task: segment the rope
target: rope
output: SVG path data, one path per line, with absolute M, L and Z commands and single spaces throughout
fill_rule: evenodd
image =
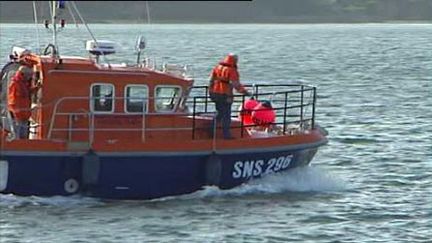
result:
M 72 5 L 73 6 L 81 21 L 85 26 L 87 30 L 90 34 L 92 38 L 96 44 L 98 47 L 99 45 L 95 37 L 91 31 L 87 24 L 81 15 L 76 5 L 75 1 L 71 1 Z M 106 57 L 105 56 L 104 52 L 102 52 L 102 55 L 105 61 L 108 65 L 109 68 L 111 68 L 111 66 Z
M 75 17 L 73 13 L 72 12 L 71 8 L 67 8 L 69 13 L 73 20 L 77 28 L 79 27 Z M 66 2 L 66 3 L 70 4 L 67 2 Z

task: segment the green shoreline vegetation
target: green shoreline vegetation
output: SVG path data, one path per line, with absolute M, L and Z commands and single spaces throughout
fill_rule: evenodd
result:
M 432 0 L 254 0 L 252 1 L 148 1 L 151 23 L 160 24 L 264 24 L 297 24 L 334 23 L 338 24 L 351 23 L 432 23 Z M 143 1 L 75 1 L 82 15 L 88 23 L 99 24 L 147 24 L 147 4 Z M 0 1 L 0 23 L 33 23 L 32 1 Z M 48 1 L 37 1 L 37 8 L 39 23 L 50 18 Z M 68 10 L 64 12 L 62 16 L 69 24 L 74 23 Z
M 215 24 L 213 25 L 222 24 L 230 24 L 247 25 L 251 24 L 274 25 L 272 24 L 278 25 L 278 24 L 282 25 L 287 24 L 291 25 L 302 24 L 432 24 L 432 20 L 426 21 L 428 20 L 416 20 L 412 21 L 398 20 L 391 20 L 387 21 L 368 21 L 334 22 L 239 22 L 210 22 L 202 21 L 198 22 L 198 21 L 193 22 L 185 21 L 175 21 L 177 22 L 169 21 L 165 21 L 153 22 L 150 24 L 165 25 L 172 25 L 176 24 L 183 25 L 181 24 L 194 25 L 198 25 L 203 24 L 210 25 Z M 104 21 L 99 21 L 89 22 L 86 24 L 111 24 L 113 25 L 118 24 L 141 25 L 146 25 L 149 23 L 141 23 L 125 20 L 126 21 L 118 20 L 108 20 Z M 34 22 L 0 22 L 0 24 L 34 24 Z M 69 25 L 75 25 L 75 23 L 69 23 Z M 80 22 L 78 25 L 82 25 Z M 42 22 L 39 24 L 43 24 Z

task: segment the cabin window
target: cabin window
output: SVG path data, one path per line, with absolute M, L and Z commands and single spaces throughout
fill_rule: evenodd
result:
M 157 86 L 155 92 L 156 90 L 155 101 L 155 105 L 156 111 L 161 112 L 166 112 L 173 111 L 178 103 L 180 96 L 181 92 L 181 88 L 178 86 Z
M 126 95 L 125 100 L 126 100 L 125 105 L 125 111 L 129 113 L 140 113 L 145 112 L 147 111 L 148 97 L 148 90 L 147 86 L 143 85 L 127 85 L 125 89 L 126 89 L 125 94 Z
M 91 88 L 91 100 L 90 104 L 91 106 L 91 110 L 95 112 L 113 112 L 114 110 L 114 86 L 111 84 L 93 84 Z

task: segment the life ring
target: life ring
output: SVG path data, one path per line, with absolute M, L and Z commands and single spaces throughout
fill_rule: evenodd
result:
M 64 190 L 68 193 L 73 194 L 71 193 L 76 193 L 78 190 L 79 189 L 79 185 L 78 181 L 72 178 L 67 180 L 64 183 Z

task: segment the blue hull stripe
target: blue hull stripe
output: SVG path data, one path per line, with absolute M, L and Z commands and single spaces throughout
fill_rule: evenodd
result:
M 197 153 L 185 152 L 151 153 L 146 152 L 134 153 L 121 152 L 113 153 L 83 153 L 69 152 L 65 153 L 57 152 L 21 152 L 15 151 L 2 154 L 2 159 L 8 163 L 8 179 L 6 187 L 2 193 L 13 193 L 19 195 L 35 195 L 42 196 L 69 195 L 78 193 L 101 198 L 130 199 L 148 199 L 190 193 L 200 189 L 206 185 L 215 185 L 223 189 L 235 187 L 251 179 L 261 177 L 267 174 L 282 172 L 292 168 L 307 165 L 315 154 L 319 146 L 325 144 L 328 140 L 323 140 L 315 143 L 259 149 L 220 150 L 215 153 L 210 151 Z

